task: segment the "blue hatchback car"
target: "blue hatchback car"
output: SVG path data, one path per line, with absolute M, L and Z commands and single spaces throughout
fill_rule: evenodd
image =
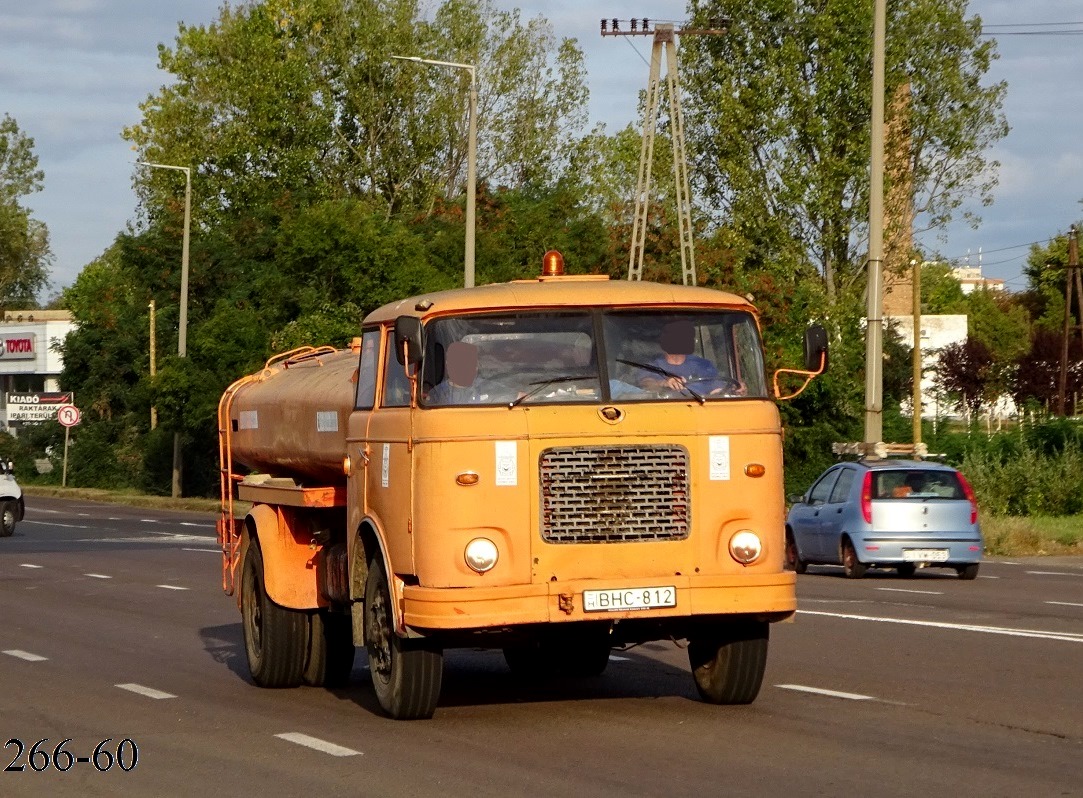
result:
M 883 459 L 838 463 L 823 473 L 803 496 L 793 496 L 786 523 L 786 559 L 788 567 L 803 574 L 808 564 L 842 565 L 848 578 L 860 578 L 870 568 L 894 568 L 900 576 L 912 576 L 918 568 L 939 567 L 954 569 L 960 578 L 970 580 L 977 576 L 983 549 L 976 499 L 972 488 L 960 472 L 946 465 L 925 461 Z

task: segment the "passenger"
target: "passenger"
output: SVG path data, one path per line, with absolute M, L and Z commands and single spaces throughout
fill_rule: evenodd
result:
M 427 400 L 429 404 L 446 405 L 453 405 L 502 402 L 510 390 L 503 386 L 478 380 L 478 348 L 474 345 L 460 340 L 447 345 L 445 355 L 445 378 L 428 392 Z M 514 398 L 515 392 L 509 392 Z

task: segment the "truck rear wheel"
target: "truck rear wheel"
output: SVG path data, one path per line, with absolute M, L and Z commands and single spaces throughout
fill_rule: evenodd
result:
M 245 647 L 251 675 L 257 685 L 268 688 L 297 687 L 301 682 L 307 656 L 309 624 L 306 613 L 281 607 L 272 601 L 265 591 L 263 558 L 257 542 L 253 539 L 247 548 L 242 577 L 241 611 Z
M 303 678 L 305 684 L 318 687 L 342 687 L 349 683 L 355 655 L 355 649 L 352 637 L 352 625 L 350 616 L 331 612 L 321 609 L 310 613 L 309 647 Z
M 749 704 L 756 698 L 760 689 L 766 666 L 770 626 L 765 622 L 748 622 L 722 626 L 705 631 L 690 638 L 688 649 L 689 659 L 697 689 L 704 701 L 716 704 Z
M 365 640 L 371 676 L 377 698 L 383 710 L 392 718 L 405 720 L 430 718 L 435 712 L 442 684 L 443 653 L 441 649 L 427 642 L 403 638 L 395 633 L 391 594 L 384 564 L 378 556 L 370 563 L 365 586 Z

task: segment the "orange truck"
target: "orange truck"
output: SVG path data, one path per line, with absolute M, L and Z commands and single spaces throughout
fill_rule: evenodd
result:
M 790 618 L 796 610 L 795 575 L 784 569 L 784 493 L 778 374 L 769 391 L 756 309 L 743 297 L 704 288 L 618 281 L 595 275 L 564 275 L 560 255 L 548 252 L 540 278 L 422 295 L 381 307 L 364 318 L 360 336 L 349 349 L 305 348 L 278 356 L 225 390 L 218 409 L 223 511 L 218 526 L 225 593 L 237 596 L 251 676 L 262 687 L 342 684 L 350 678 L 356 644 L 365 646 L 376 697 L 388 716 L 404 719 L 432 717 L 439 701 L 445 648 L 500 648 L 511 670 L 530 676 L 590 676 L 604 671 L 612 650 L 658 640 L 686 641 L 692 676 L 703 700 L 720 704 L 750 703 L 757 696 L 766 665 L 770 624 Z M 824 329 L 814 324 L 806 330 L 804 370 L 805 384 L 827 365 Z M 234 501 L 251 503 L 243 515 Z

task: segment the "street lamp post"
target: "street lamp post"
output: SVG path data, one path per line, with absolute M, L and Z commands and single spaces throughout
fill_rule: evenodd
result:
M 189 255 L 191 200 L 191 168 L 187 167 L 146 162 L 139 162 L 139 165 L 155 168 L 169 169 L 184 172 L 186 176 L 182 249 L 182 260 L 178 349 L 178 356 L 182 358 L 186 357 L 187 315 L 189 271 Z M 177 499 L 181 494 L 182 453 L 180 431 L 174 433 L 172 488 L 172 496 Z
M 468 137 L 466 217 L 464 264 L 464 286 L 469 287 L 475 286 L 475 252 L 476 176 L 477 122 L 477 103 L 476 70 L 474 65 L 413 57 L 391 56 L 392 59 L 465 70 L 470 74 Z

